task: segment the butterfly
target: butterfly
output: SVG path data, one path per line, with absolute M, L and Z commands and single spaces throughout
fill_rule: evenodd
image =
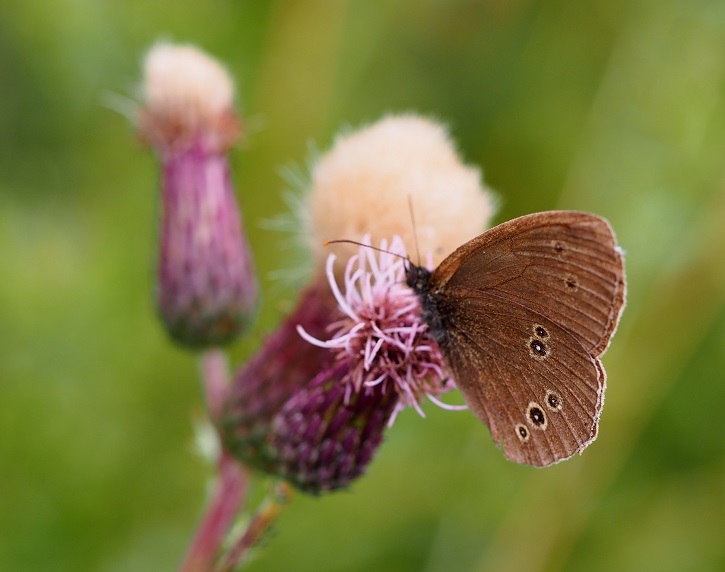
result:
M 610 343 L 625 304 L 626 285 L 622 254 L 608 221 L 596 215 L 573 211 L 551 211 L 526 215 L 494 227 L 459 247 L 432 271 L 407 261 L 406 282 L 420 298 L 423 318 L 437 342 L 469 409 L 487 425 L 493 438 L 510 461 L 545 467 L 582 452 L 597 436 L 607 376 L 600 359 Z

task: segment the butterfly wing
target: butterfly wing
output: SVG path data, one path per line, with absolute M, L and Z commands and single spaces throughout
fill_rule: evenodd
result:
M 625 301 L 625 280 L 622 256 L 611 227 L 606 220 L 595 215 L 573 211 L 551 211 L 527 215 L 499 225 L 465 244 L 448 257 L 434 272 L 431 281 L 437 289 L 453 294 L 457 288 L 496 294 L 508 301 L 517 303 L 549 318 L 572 333 L 594 357 L 603 354 L 616 328 Z
M 605 388 L 605 374 L 600 362 L 589 353 L 575 337 L 552 321 L 519 305 L 491 295 L 466 297 L 449 317 L 450 323 L 448 334 L 441 347 L 448 360 L 457 383 L 471 410 L 489 426 L 493 440 L 502 447 L 507 458 L 520 463 L 544 466 L 563 460 L 584 449 L 596 436 Z
M 615 329 L 624 303 L 625 287 L 622 258 L 608 223 L 599 217 L 579 212 L 556 211 L 523 217 L 498 226 L 459 248 L 436 269 L 431 278 L 430 289 L 444 322 L 445 336 L 440 344 L 469 407 L 489 426 L 493 439 L 503 446 L 506 457 L 517 462 L 543 466 L 555 463 L 583 450 L 596 437 L 606 378 L 599 356 L 606 348 Z

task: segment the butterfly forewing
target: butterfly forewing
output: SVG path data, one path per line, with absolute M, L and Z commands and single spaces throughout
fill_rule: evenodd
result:
M 622 258 L 609 223 L 596 215 L 571 211 L 552 211 L 525 216 L 500 225 L 465 244 L 444 261 L 433 274 L 431 282 L 440 290 L 454 296 L 457 289 L 476 290 L 483 294 L 492 293 L 544 315 L 569 331 L 595 356 L 601 354 L 607 346 L 616 326 L 624 301 L 624 274 Z

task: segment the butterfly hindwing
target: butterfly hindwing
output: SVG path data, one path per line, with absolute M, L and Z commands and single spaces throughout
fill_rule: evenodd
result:
M 563 460 L 582 450 L 595 438 L 605 385 L 604 371 L 600 363 L 585 350 L 576 338 L 553 322 L 523 307 L 494 296 L 475 296 L 466 298 L 449 317 L 448 338 L 441 344 L 457 382 L 471 410 L 488 425 L 493 439 L 503 447 L 506 457 L 516 462 L 544 466 Z

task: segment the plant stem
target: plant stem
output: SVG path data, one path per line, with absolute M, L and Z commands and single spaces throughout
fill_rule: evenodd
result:
M 208 572 L 212 570 L 226 536 L 234 520 L 243 507 L 249 483 L 249 471 L 222 448 L 219 456 L 217 468 L 218 473 L 213 493 L 206 512 L 199 525 L 195 536 L 180 567 L 180 572 Z M 216 427 L 221 411 L 224 397 L 228 389 L 229 379 L 225 354 L 221 350 L 213 349 L 204 353 L 201 359 L 201 369 L 205 396 L 210 417 Z
M 274 498 L 267 500 L 248 525 L 246 530 L 232 548 L 226 554 L 217 572 L 232 572 L 240 566 L 249 551 L 261 538 L 278 517 L 289 502 L 292 492 L 291 486 L 287 482 L 282 482 L 277 485 Z
M 212 570 L 214 563 L 228 531 L 234 519 L 243 506 L 249 479 L 247 470 L 225 452 L 222 452 L 219 462 L 219 472 L 213 495 L 206 513 L 199 526 L 195 537 L 180 568 L 180 572 L 208 572 Z
M 212 421 L 216 425 L 221 414 L 224 400 L 229 388 L 229 375 L 227 361 L 225 353 L 219 349 L 211 349 L 203 353 L 201 360 L 201 372 L 207 407 Z

